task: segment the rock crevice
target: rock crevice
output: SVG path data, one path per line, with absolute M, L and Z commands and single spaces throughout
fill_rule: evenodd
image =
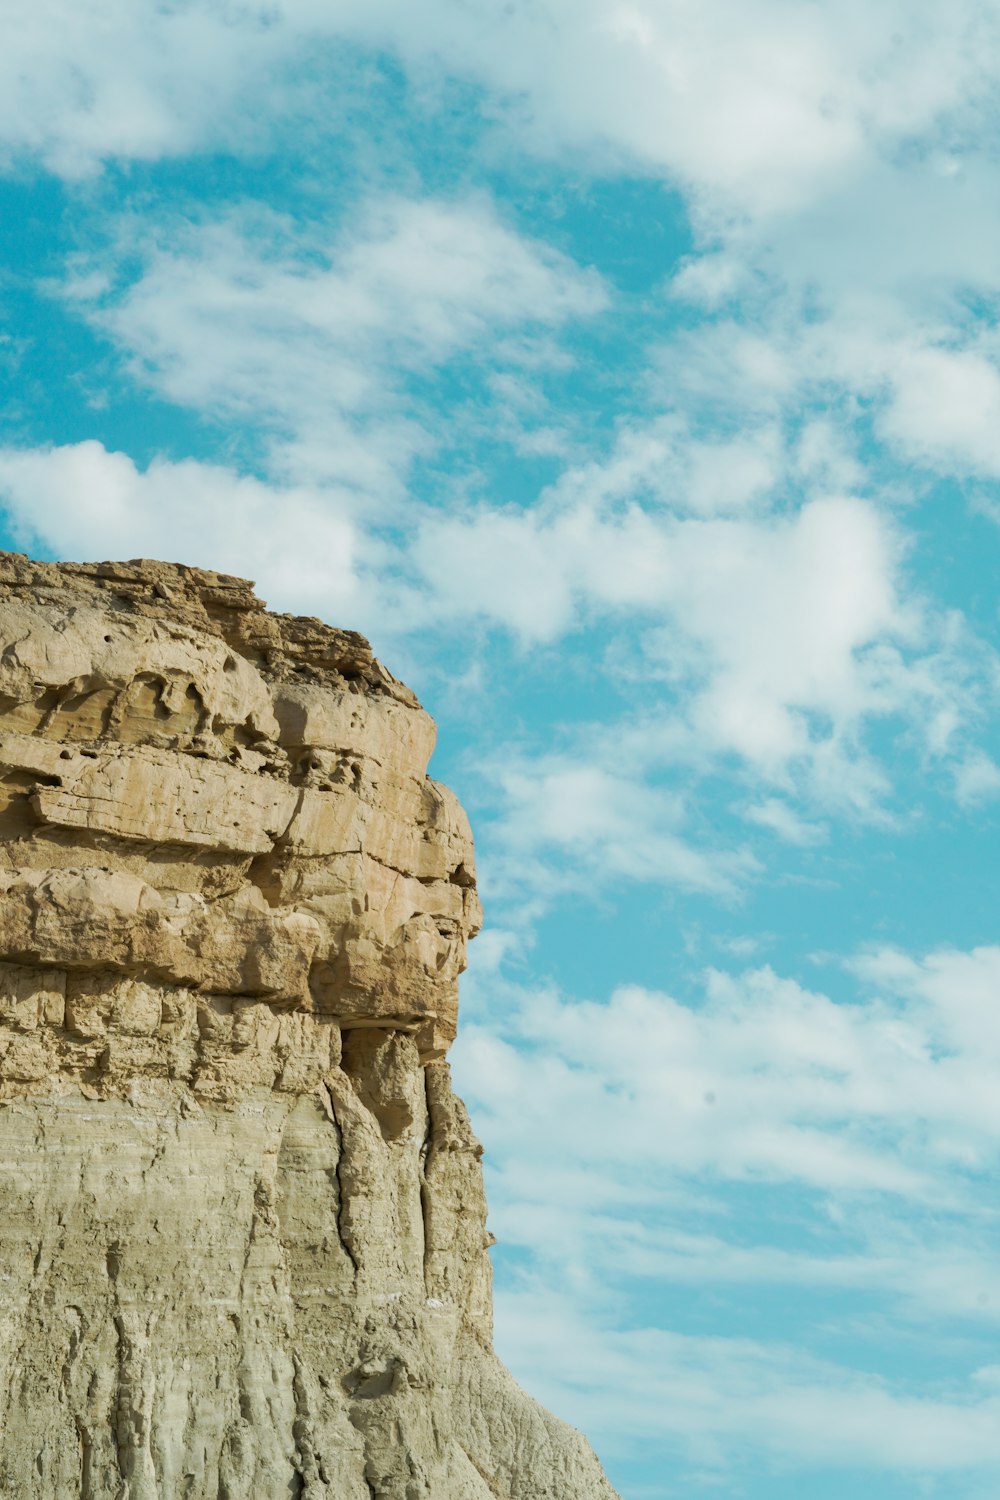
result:
M 51 1500 L 224 1500 L 615 1500 L 586 1442 L 527 1398 L 492 1354 L 491 1279 L 479 1148 L 444 1061 L 456 1028 L 458 976 L 481 918 L 469 825 L 453 794 L 426 776 L 435 728 L 412 694 L 375 660 L 364 638 L 310 619 L 270 614 L 242 579 L 156 562 L 57 566 L 0 553 L 0 1392 L 0 1493 Z

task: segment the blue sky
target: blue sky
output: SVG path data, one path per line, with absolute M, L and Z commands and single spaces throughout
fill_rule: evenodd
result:
M 4 543 L 49 558 L 164 556 L 254 577 L 270 604 L 364 630 L 440 721 L 435 770 L 473 814 L 488 921 L 466 978 L 455 1070 L 484 1141 L 495 1233 L 498 1348 L 525 1384 L 590 1436 L 625 1498 L 993 1500 L 1000 1480 L 999 955 L 995 891 L 1000 701 L 996 575 L 1000 518 L 1000 14 L 970 0 L 430 0 L 42 1 L 8 9 L 0 68 L 0 489 Z

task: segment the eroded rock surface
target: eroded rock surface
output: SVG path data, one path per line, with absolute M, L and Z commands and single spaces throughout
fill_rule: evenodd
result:
M 490 1269 L 479 1149 L 443 1058 L 456 1027 L 458 973 L 480 920 L 469 826 L 452 793 L 426 776 L 434 724 L 356 634 L 267 611 L 243 580 L 159 563 L 48 565 L 0 553 L 0 1496 L 107 1500 L 615 1500 L 586 1442 L 526 1397 L 492 1354 Z

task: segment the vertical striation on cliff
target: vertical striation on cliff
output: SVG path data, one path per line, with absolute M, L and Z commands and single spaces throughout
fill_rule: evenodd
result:
M 490 1268 L 479 1148 L 444 1059 L 456 1029 L 458 976 L 480 919 L 469 825 L 454 795 L 425 775 L 435 728 L 412 694 L 375 660 L 364 638 L 311 619 L 269 613 L 242 579 L 158 562 L 58 566 L 0 553 L 0 1385 L 0 1495 L 69 1500 L 616 1500 L 586 1441 L 525 1396 L 492 1353 Z

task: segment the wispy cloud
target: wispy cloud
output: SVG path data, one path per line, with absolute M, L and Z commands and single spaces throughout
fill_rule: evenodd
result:
M 506 1352 L 519 1368 L 541 1375 L 553 1404 L 614 1447 L 626 1434 L 638 1441 L 665 1435 L 690 1464 L 724 1470 L 749 1448 L 777 1460 L 926 1472 L 985 1469 L 999 1461 L 991 1424 L 996 1397 L 989 1380 L 978 1376 L 1000 1308 L 1000 1287 L 992 1245 L 995 1217 L 981 1187 L 995 1169 L 998 1113 L 993 1091 L 1000 950 L 912 956 L 885 949 L 851 960 L 860 987 L 847 1005 L 763 969 L 706 975 L 701 1000 L 685 1003 L 636 987 L 619 989 L 605 1005 L 503 986 L 492 972 L 470 998 L 484 1019 L 467 1026 L 455 1059 L 479 1129 L 489 1141 L 494 1228 L 520 1257 L 501 1265 Z M 745 1312 L 755 1291 L 768 1336 L 758 1341 L 667 1332 L 656 1318 L 634 1333 L 615 1332 L 642 1282 L 654 1283 L 683 1327 L 690 1298 L 706 1291 Z M 917 1395 L 888 1370 L 917 1328 L 925 1354 L 937 1338 L 948 1343 L 953 1378 Z M 622 1368 L 610 1409 L 598 1350 Z M 780 1318 L 761 1295 L 767 1286 L 782 1294 Z M 774 1340 L 773 1318 L 796 1345 Z
M 245 146 L 254 123 L 246 92 L 288 48 L 287 28 L 273 26 L 274 11 L 250 5 L 234 9 L 215 2 L 162 7 L 153 0 L 86 0 L 69 8 L 55 0 L 44 0 L 9 17 L 0 69 L 0 147 L 6 160 L 37 159 L 44 167 L 71 180 L 95 173 L 108 159 L 143 160 L 179 154 L 211 144 L 227 144 L 241 137 Z
M 953 1197 L 955 1167 L 983 1171 L 995 1164 L 998 1109 L 990 1084 L 1000 1020 L 995 1002 L 1000 964 L 997 949 L 966 956 L 932 956 L 923 967 L 893 954 L 857 961 L 866 978 L 888 976 L 905 1001 L 842 1005 L 762 968 L 737 977 L 714 971 L 707 975 L 704 1004 L 698 1009 L 638 987 L 621 988 L 606 1005 L 564 1000 L 546 992 L 521 996 L 507 1040 L 471 1027 L 462 1048 L 475 1096 L 490 1115 L 493 1138 L 519 1148 L 544 1139 L 568 1154 L 627 1163 L 639 1182 L 651 1167 L 687 1175 L 709 1172 L 723 1178 L 798 1182 L 822 1191 L 881 1191 L 927 1201 L 933 1193 Z M 520 1097 L 516 1110 L 497 1090 L 501 1079 L 514 1080 Z M 532 1116 L 554 1109 L 567 1123 L 565 1132 Z M 594 1137 L 576 1135 L 581 1120 L 594 1120 Z M 641 1057 L 636 1056 L 635 1037 L 644 1038 Z M 555 1079 L 562 1098 L 553 1102 Z
M 988 1367 L 918 1397 L 902 1379 L 886 1380 L 789 1347 L 740 1339 L 682 1335 L 655 1328 L 624 1331 L 586 1325 L 570 1295 L 529 1282 L 523 1288 L 503 1291 L 501 1299 L 505 1356 L 531 1372 L 546 1398 L 555 1406 L 570 1411 L 615 1454 L 668 1450 L 673 1471 L 688 1493 L 712 1486 L 738 1466 L 809 1464 L 840 1471 L 871 1469 L 901 1473 L 917 1484 L 920 1476 L 947 1475 L 948 1493 L 964 1499 L 978 1493 L 976 1475 L 991 1475 L 1000 1457 L 1000 1396 Z
M 163 396 L 204 415 L 256 422 L 267 436 L 270 467 L 286 477 L 340 481 L 358 489 L 369 502 L 399 496 L 412 456 L 440 442 L 442 420 L 413 388 L 459 357 L 488 374 L 519 366 L 517 342 L 504 336 L 537 334 L 601 312 L 608 296 L 600 277 L 506 226 L 487 197 L 458 201 L 382 198 L 359 203 L 339 229 L 303 225 L 250 204 L 195 224 L 174 220 L 153 231 L 123 220 L 121 246 L 78 265 L 63 291 L 73 304 L 115 342 L 133 375 Z M 116 259 L 127 251 L 141 258 L 139 276 L 116 278 Z

